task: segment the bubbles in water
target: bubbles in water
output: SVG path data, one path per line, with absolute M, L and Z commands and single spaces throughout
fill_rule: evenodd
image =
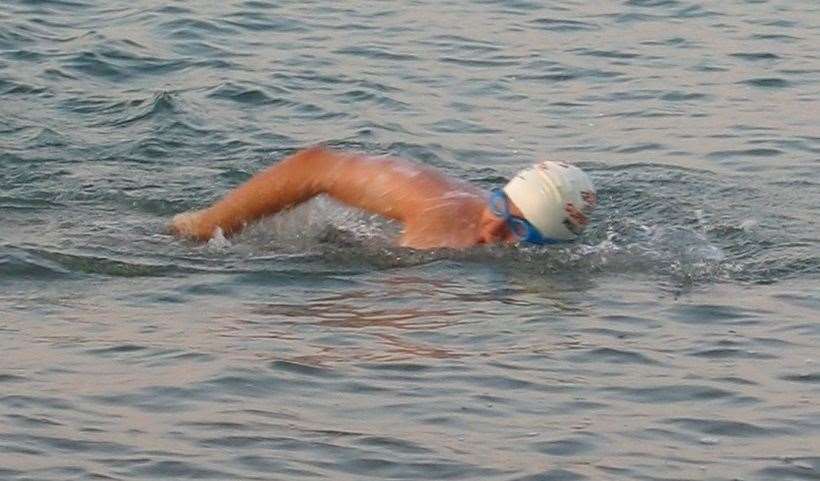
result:
M 577 246 L 571 255 L 578 260 L 579 264 L 594 269 L 615 272 L 642 272 L 670 274 L 679 280 L 687 282 L 719 278 L 724 274 L 727 256 L 721 248 L 713 244 L 705 234 L 691 228 L 680 226 L 668 226 L 646 225 L 632 219 L 624 219 L 608 224 L 603 232 L 604 238 L 596 244 Z
M 742 221 L 739 226 L 742 230 L 746 231 L 750 231 L 758 225 L 758 221 L 755 219 L 747 219 L 743 221 Z
M 270 217 L 245 230 L 235 238 L 236 245 L 254 251 L 273 251 L 281 253 L 311 253 L 324 246 L 340 248 L 360 247 L 381 247 L 392 244 L 394 237 L 399 233 L 395 224 L 375 216 L 343 206 L 324 196 L 320 196 L 306 203 Z
M 219 251 L 223 251 L 231 247 L 231 243 L 225 236 L 223 231 L 220 227 L 216 227 L 212 236 L 207 243 L 208 250 Z

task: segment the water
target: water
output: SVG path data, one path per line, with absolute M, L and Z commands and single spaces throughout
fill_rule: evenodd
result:
M 335 2 L 0 1 L 0 480 L 300 479 L 711 480 L 820 479 L 820 257 L 818 253 L 820 9 L 815 2 L 569 1 Z M 481 248 L 460 252 L 416 252 L 391 246 L 398 227 L 321 199 L 252 228 L 236 238 L 197 245 L 172 239 L 162 229 L 172 214 L 206 205 L 258 170 L 295 150 L 321 141 L 345 149 L 410 158 L 490 188 L 539 157 L 582 164 L 599 187 L 600 206 L 583 241 L 571 247 L 530 250 Z

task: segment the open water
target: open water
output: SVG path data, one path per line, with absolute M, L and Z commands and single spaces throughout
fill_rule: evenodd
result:
M 214 480 L 820 480 L 820 210 L 820 4 L 814 1 L 569 0 L 307 1 L 0 0 L 0 480 Z M 566 248 L 419 252 L 390 246 L 397 227 L 322 199 L 260 224 L 234 239 L 201 245 L 174 240 L 163 229 L 172 214 L 206 205 L 276 159 L 320 141 L 345 149 L 406 157 L 491 188 L 539 157 L 569 161 L 587 168 L 599 188 L 600 206 L 582 242 Z

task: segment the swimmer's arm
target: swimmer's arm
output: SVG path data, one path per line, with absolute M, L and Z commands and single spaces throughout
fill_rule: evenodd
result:
M 325 193 L 344 203 L 370 212 L 401 221 L 413 210 L 420 194 L 417 182 L 411 182 L 417 172 L 395 167 L 398 161 L 344 153 L 318 147 L 301 151 L 260 172 L 207 209 L 191 213 L 181 214 L 175 217 L 170 227 L 175 234 L 202 240 L 210 239 L 218 226 L 226 236 L 235 234 L 251 223 L 262 218 L 306 201 L 317 195 Z

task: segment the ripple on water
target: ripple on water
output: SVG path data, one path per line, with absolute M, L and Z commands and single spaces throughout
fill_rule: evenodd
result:
M 742 308 L 742 307 L 730 305 L 706 304 L 698 304 L 688 305 L 674 306 L 668 313 L 671 320 L 687 323 L 698 324 L 721 325 L 729 326 L 734 325 L 748 325 L 760 323 L 764 314 L 755 310 Z
M 770 52 L 737 52 L 730 54 L 730 56 L 744 60 L 751 61 L 755 61 L 778 60 L 782 58 L 778 55 Z
M 12 374 L 0 374 L 0 383 L 8 383 L 23 382 L 27 380 L 25 377 Z
M 55 450 L 59 452 L 78 454 L 89 453 L 96 455 L 127 454 L 133 452 L 132 448 L 127 445 L 115 442 L 105 441 L 96 441 L 81 439 L 74 437 L 63 437 L 36 435 L 28 435 L 10 434 L 7 439 L 15 443 L 44 452 L 51 452 Z
M 686 418 L 676 418 L 665 421 L 667 423 L 688 431 L 693 431 L 701 434 L 725 436 L 726 437 L 768 437 L 787 436 L 794 433 L 793 429 L 777 426 L 769 426 L 739 421 L 712 419 Z
M 659 362 L 640 352 L 623 349 L 619 349 L 608 347 L 601 347 L 590 349 L 574 353 L 567 358 L 570 362 L 585 363 L 624 364 L 655 365 L 659 365 Z
M 232 83 L 225 83 L 220 85 L 207 94 L 212 98 L 222 99 L 246 105 L 250 107 L 259 106 L 269 106 L 273 105 L 290 106 L 295 104 L 282 98 L 275 96 L 273 92 L 268 92 L 267 89 L 251 86 L 244 86 L 240 84 Z M 281 94 L 283 89 L 279 89 L 279 94 Z
M 801 374 L 790 374 L 781 376 L 781 379 L 794 382 L 814 384 L 820 385 L 820 371 L 816 372 Z
M 88 401 L 110 407 L 126 407 L 146 413 L 160 414 L 165 413 L 183 413 L 192 410 L 199 403 L 213 398 L 216 393 L 206 393 L 199 389 L 187 387 L 163 386 L 152 386 L 132 392 L 113 394 L 86 396 Z
M 233 458 L 233 462 L 246 469 L 252 472 L 259 473 L 276 473 L 283 476 L 305 478 L 317 478 L 323 476 L 317 469 L 307 469 L 304 467 L 300 467 L 298 463 L 279 459 L 273 459 L 269 456 L 265 455 L 241 455 Z
M 713 348 L 715 349 L 696 350 L 688 354 L 695 357 L 701 357 L 711 359 L 775 359 L 779 357 L 771 354 L 757 352 L 745 349 L 727 348 Z
M 7 96 L 14 96 L 19 95 L 24 96 L 28 95 L 53 97 L 54 93 L 46 87 L 38 86 L 27 83 L 19 82 L 7 79 L 0 79 L 0 95 Z
M 131 76 L 113 62 L 101 58 L 98 54 L 91 52 L 81 52 L 73 56 L 65 61 L 64 66 L 69 69 L 81 74 L 85 74 L 93 78 L 100 77 L 112 81 L 123 80 Z
M 407 54 L 389 50 L 378 46 L 373 45 L 369 46 L 353 46 L 337 49 L 334 53 L 355 57 L 359 57 L 389 61 L 403 62 L 416 61 L 420 58 L 414 54 Z
M 677 385 L 669 385 L 642 387 L 611 387 L 603 388 L 602 391 L 614 394 L 620 398 L 642 403 L 652 404 L 663 403 L 683 403 L 700 401 L 731 400 L 736 399 L 737 394 L 731 391 L 704 385 L 688 384 L 679 384 Z
M 549 31 L 560 32 L 589 31 L 599 29 L 599 26 L 593 23 L 576 20 L 542 17 L 530 21 L 530 23 L 537 28 Z
M 574 437 L 549 441 L 539 441 L 530 444 L 531 449 L 541 453 L 556 456 L 571 456 L 584 455 L 592 452 L 596 450 L 596 444 L 588 439 Z
M 219 22 L 201 18 L 176 18 L 163 22 L 159 25 L 159 29 L 164 35 L 173 39 L 188 40 L 200 40 L 212 42 L 221 36 L 229 36 L 238 33 L 237 28 Z M 215 51 L 224 52 L 225 50 L 220 46 L 214 45 L 208 44 L 208 46 Z M 185 48 L 184 44 L 178 48 Z
M 277 15 L 271 16 L 265 12 L 251 11 L 242 11 L 237 13 L 229 14 L 222 19 L 222 22 L 233 27 L 252 32 L 298 33 L 308 32 L 309 30 L 304 22 L 296 18 Z
M 761 476 L 761 479 L 788 479 L 811 480 L 816 481 L 820 476 L 820 457 L 814 456 L 809 456 L 805 457 L 791 457 L 772 459 L 768 460 L 778 466 L 771 466 L 758 470 L 757 474 Z
M 239 479 L 242 475 L 237 472 L 228 470 L 211 468 L 205 466 L 199 462 L 195 462 L 179 460 L 164 460 L 160 461 L 153 461 L 141 464 L 127 469 L 124 474 L 131 478 L 136 477 L 146 477 L 150 479 Z
M 740 83 L 754 87 L 770 89 L 780 89 L 789 87 L 792 84 L 787 80 L 782 78 L 776 77 L 765 77 L 763 78 L 757 78 L 747 79 L 740 82 Z
M 582 481 L 590 478 L 569 470 L 560 468 L 553 468 L 545 471 L 541 473 L 519 477 L 511 478 L 514 481 Z
M 20 278 L 37 279 L 56 279 L 63 276 L 70 277 L 70 272 L 58 263 L 28 252 L 19 251 L 10 253 L 0 253 L 0 281 L 7 281 Z

